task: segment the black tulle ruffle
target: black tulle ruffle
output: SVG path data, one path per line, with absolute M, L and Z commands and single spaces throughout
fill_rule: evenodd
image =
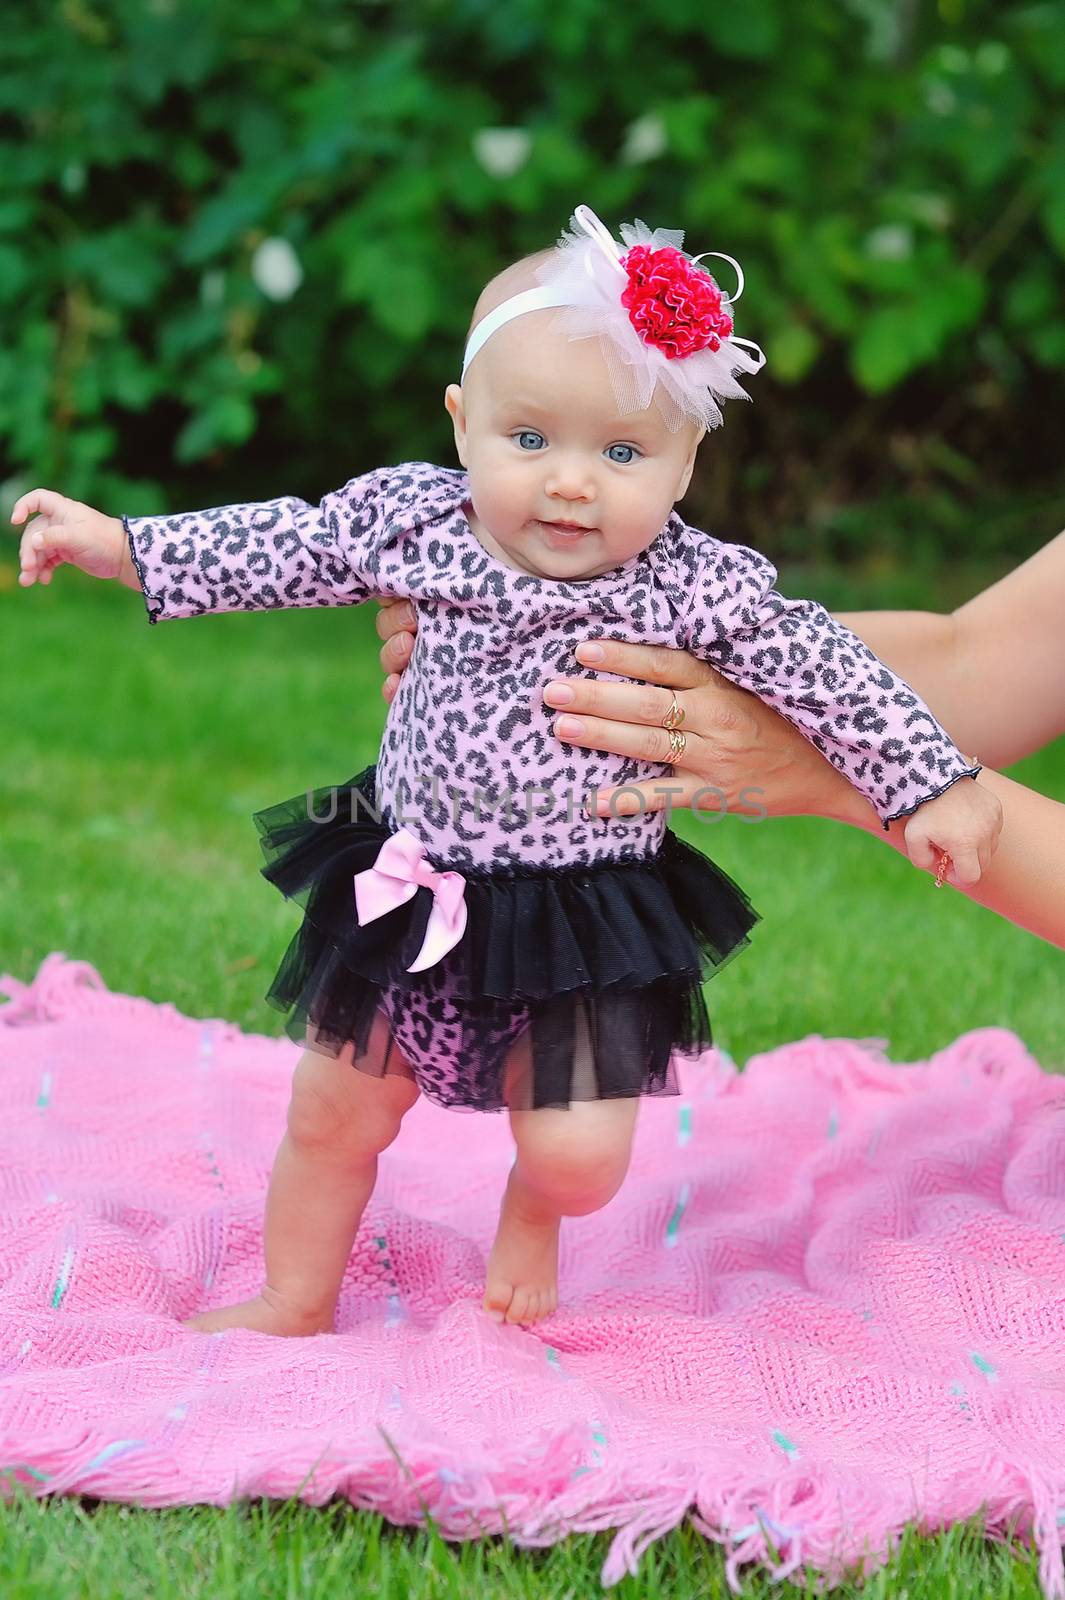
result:
M 374 765 L 343 784 L 306 792 L 253 814 L 265 860 L 262 875 L 302 908 L 305 916 L 284 957 L 266 998 L 287 1017 L 288 1036 L 334 1055 L 351 1042 L 355 1065 L 373 1073 L 402 1070 L 418 1040 L 418 1019 L 444 1002 L 463 1014 L 449 1066 L 423 1088 L 445 1104 L 482 1109 L 502 1107 L 502 1068 L 518 1034 L 528 1029 L 524 1088 L 510 1084 L 510 1103 L 565 1105 L 573 1099 L 678 1091 L 668 1060 L 672 1052 L 695 1053 L 712 1042 L 701 982 L 745 946 L 758 916 L 739 887 L 709 859 L 667 831 L 661 850 L 647 861 L 606 862 L 584 867 L 490 871 L 461 867 L 469 919 L 462 940 L 438 962 L 419 974 L 406 971 L 420 949 L 432 904 L 431 892 L 421 886 L 408 902 L 362 928 L 355 917 L 353 876 L 373 864 L 391 829 L 376 816 Z

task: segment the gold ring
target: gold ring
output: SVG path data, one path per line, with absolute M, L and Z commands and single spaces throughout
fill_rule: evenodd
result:
M 938 865 L 934 886 L 938 888 L 943 886 L 948 864 L 951 860 L 949 853 L 944 851 L 941 855 Z
M 672 701 L 670 708 L 662 722 L 662 726 L 668 730 L 680 727 L 684 719 L 685 712 L 679 705 L 675 691 L 671 691 Z
M 686 734 L 670 726 L 667 730 L 670 746 L 669 763 L 676 764 L 683 756 L 686 745 Z

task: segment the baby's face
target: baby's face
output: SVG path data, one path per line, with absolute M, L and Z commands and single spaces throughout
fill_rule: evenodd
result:
M 702 430 L 693 423 L 672 434 L 654 404 L 646 411 L 619 417 L 605 360 L 597 337 L 572 342 L 549 329 L 554 309 L 517 316 L 491 336 L 469 367 L 464 387 L 449 385 L 444 400 L 455 427 L 456 448 L 470 481 L 469 521 L 473 532 L 492 554 L 515 569 L 558 580 L 580 580 L 611 570 L 649 546 L 687 488 Z M 579 531 L 569 533 L 553 525 L 563 521 L 579 525 Z

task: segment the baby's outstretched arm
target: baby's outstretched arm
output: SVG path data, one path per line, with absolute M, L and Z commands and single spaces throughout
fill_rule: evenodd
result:
M 65 560 L 101 578 L 115 578 L 143 594 L 149 622 L 238 611 L 355 605 L 379 590 L 395 593 L 376 571 L 381 547 L 395 536 L 393 469 L 378 468 L 355 478 L 314 505 L 295 497 L 152 516 L 110 517 L 48 489 L 35 490 L 18 500 L 11 518 L 16 523 L 37 512 L 22 538 L 20 584 L 50 581 L 52 571 Z
M 48 585 L 57 566 L 68 563 L 99 579 L 117 579 L 133 589 L 140 587 L 130 555 L 122 521 L 47 488 L 37 488 L 21 496 L 12 508 L 11 521 L 16 527 L 29 518 L 21 539 L 19 584 L 27 588 L 35 582 Z

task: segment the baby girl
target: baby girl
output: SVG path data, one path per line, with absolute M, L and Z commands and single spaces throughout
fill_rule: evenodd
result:
M 46 582 L 62 561 L 142 592 L 150 622 L 243 610 L 352 605 L 376 595 L 409 598 L 419 614 L 415 651 L 390 707 L 377 762 L 339 784 L 320 784 L 254 814 L 268 879 L 304 911 L 268 993 L 301 1051 L 265 1206 L 265 1280 L 254 1298 L 190 1317 L 187 1327 L 306 1334 L 331 1329 L 349 1255 L 385 1151 L 420 1092 L 453 1111 L 507 1111 L 516 1149 L 488 1259 L 482 1307 L 498 1321 L 532 1324 L 556 1308 L 560 1218 L 593 1213 L 616 1194 L 627 1169 L 640 1097 L 678 1092 L 674 1063 L 711 1043 L 703 983 L 745 945 L 758 917 L 737 884 L 669 829 L 661 811 L 595 817 L 582 802 L 601 787 L 666 778 L 672 769 L 561 744 L 542 694 L 549 679 L 584 671 L 573 649 L 591 633 L 690 650 L 778 709 L 866 796 L 884 824 L 902 816 L 912 864 L 972 884 L 991 860 L 1002 808 L 915 693 L 817 603 L 780 596 L 773 566 L 757 552 L 687 526 L 673 508 L 687 490 L 701 438 L 722 420 L 717 400 L 746 395 L 735 378 L 763 364 L 733 336 L 732 300 L 672 231 L 623 226 L 624 250 L 583 205 L 555 246 L 510 266 L 480 294 L 460 377 L 444 394 L 462 470 L 416 461 L 369 470 L 314 506 L 290 497 L 178 515 L 116 519 L 43 488 L 21 496 L 11 521 L 23 522 L 20 583 Z M 678 706 L 666 719 L 674 763 L 685 748 Z

